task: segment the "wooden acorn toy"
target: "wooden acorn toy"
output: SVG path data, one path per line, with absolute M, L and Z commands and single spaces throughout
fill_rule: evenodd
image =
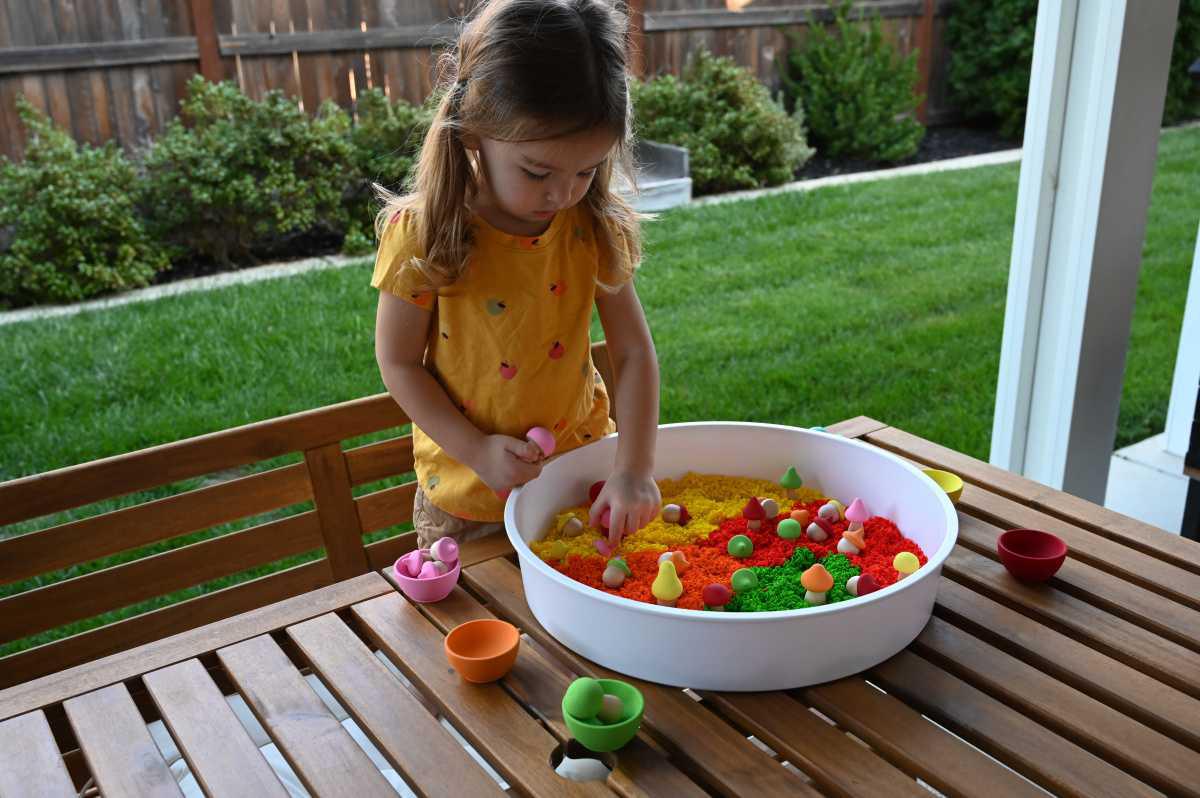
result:
M 623 584 L 626 578 L 632 575 L 629 567 L 623 558 L 611 558 L 607 563 L 601 577 L 604 584 L 608 587 L 614 589 L 620 588 Z
M 848 555 L 855 555 L 860 554 L 866 545 L 861 528 L 857 530 L 848 529 L 842 533 L 842 536 L 837 545 L 837 552 Z
M 818 605 L 826 603 L 826 594 L 833 587 L 834 581 L 832 576 L 822 564 L 816 563 L 801 574 L 801 585 L 806 589 L 805 600 L 808 604 Z

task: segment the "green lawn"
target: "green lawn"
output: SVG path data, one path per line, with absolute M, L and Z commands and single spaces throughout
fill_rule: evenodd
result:
M 638 285 L 663 363 L 663 421 L 739 419 L 809 426 L 864 413 L 978 457 L 987 458 L 1019 167 L 1012 165 L 876 182 L 670 212 L 647 228 L 647 258 Z M 369 262 L 360 266 L 1 328 L 3 378 L 0 382 L 0 479 L 7 479 L 382 391 L 372 347 L 375 293 L 368 285 Z M 1163 134 L 1116 443 L 1119 447 L 1163 429 L 1200 206 L 1200 129 Z M 158 601 L 69 628 L 73 631 L 156 606 Z M 122 555 L 121 560 L 194 541 L 194 536 Z M 116 561 L 112 559 L 38 580 L 40 585 Z M 246 574 L 186 591 L 189 596 L 251 577 Z M 0 537 L 46 526 L 45 521 L 0 529 Z M 52 637 L 45 636 L 0 647 L 0 655 Z M 32 587 L 33 583 L 0 586 L 0 597 Z M 145 495 L 162 495 L 199 484 L 193 481 Z M 208 534 L 223 534 L 245 525 L 228 525 Z

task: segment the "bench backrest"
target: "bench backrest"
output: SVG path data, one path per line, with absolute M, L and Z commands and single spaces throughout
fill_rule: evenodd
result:
M 415 482 L 410 481 L 354 497 L 352 489 L 412 472 L 414 463 L 411 434 L 345 449 L 343 441 L 407 425 L 408 419 L 389 395 L 385 393 L 0 483 L 0 527 L 190 479 L 217 474 L 297 452 L 303 455 L 300 462 L 214 482 L 191 490 L 0 540 L 0 586 L 76 567 L 82 574 L 0 598 L 0 643 L 12 642 L 79 621 L 162 596 L 320 549 L 320 558 L 1 657 L 0 689 L 278 601 L 340 580 L 385 567 L 416 545 L 412 531 L 366 544 L 363 536 L 411 521 Z M 96 571 L 87 564 L 112 555 L 311 501 L 314 508 Z M 615 383 L 604 342 L 592 345 L 594 364 L 611 391 Z

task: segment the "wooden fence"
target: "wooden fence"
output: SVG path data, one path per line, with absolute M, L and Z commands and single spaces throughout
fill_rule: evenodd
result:
M 22 94 L 80 141 L 99 143 L 113 138 L 132 151 L 162 130 L 176 114 L 188 80 L 198 72 L 211 80 L 236 79 L 247 94 L 257 98 L 270 89 L 283 89 L 311 112 L 328 98 L 349 109 L 363 87 L 381 86 L 390 96 L 420 102 L 430 91 L 437 48 L 453 41 L 457 23 L 476 0 L 0 0 L 0 155 L 20 158 L 26 141 L 16 113 L 16 98 Z M 758 0 L 740 12 L 727 11 L 724 0 L 630 0 L 636 71 L 643 75 L 678 73 L 690 53 L 700 46 L 734 57 L 772 87 L 778 86 L 777 65 L 789 46 L 784 30 L 805 31 L 810 18 L 828 19 L 828 4 L 811 0 Z M 902 53 L 919 46 L 930 122 L 946 119 L 944 17 L 951 0 L 857 0 L 858 12 L 878 11 L 886 33 Z

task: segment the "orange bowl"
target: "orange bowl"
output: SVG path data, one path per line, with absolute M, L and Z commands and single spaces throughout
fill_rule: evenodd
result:
M 444 648 L 449 663 L 467 682 L 486 683 L 501 679 L 514 665 L 519 647 L 519 632 L 512 624 L 496 619 L 479 619 L 464 623 L 451 630 L 444 640 Z

